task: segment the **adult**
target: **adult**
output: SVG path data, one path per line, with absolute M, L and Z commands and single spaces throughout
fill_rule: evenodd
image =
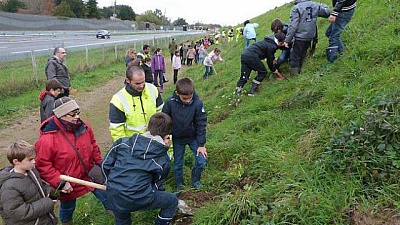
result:
M 259 85 L 264 79 L 268 75 L 267 70 L 262 60 L 266 59 L 269 69 L 280 78 L 284 77 L 280 73 L 276 68 L 273 62 L 274 60 L 274 55 L 279 46 L 283 46 L 285 37 L 283 33 L 279 32 L 274 35 L 267 36 L 261 41 L 255 43 L 246 48 L 241 55 L 241 75 L 239 79 L 235 90 L 235 94 L 238 95 L 242 93 L 243 86 L 246 84 L 250 76 L 252 70 L 257 71 L 257 76 L 253 79 L 251 88 L 248 93 L 249 96 L 253 96 L 255 93 Z
M 285 40 L 285 47 L 289 48 L 289 43 L 294 40 L 293 49 L 290 61 L 291 65 L 290 72 L 290 76 L 294 76 L 300 73 L 303 63 L 303 62 L 306 57 L 308 48 L 311 46 L 311 42 L 316 34 L 317 25 L 316 23 L 318 17 L 329 17 L 330 11 L 329 7 L 325 4 L 314 2 L 310 0 L 296 0 L 295 5 L 292 9 L 290 15 L 290 22 L 287 34 Z
M 128 64 L 136 59 L 136 53 L 135 49 L 131 48 L 129 48 L 126 53 L 125 56 L 125 63 L 127 67 L 128 65 Z
M 343 42 L 340 37 L 343 31 L 353 16 L 356 6 L 356 0 L 332 0 L 333 7 L 334 7 L 333 11 L 329 17 L 330 24 L 326 31 L 326 35 L 329 39 L 329 46 L 327 49 L 327 59 L 329 62 L 333 62 L 337 59 L 337 55 L 344 53 L 344 46 Z
M 135 134 L 130 137 L 122 138 L 115 142 L 102 163 L 102 168 L 106 176 L 107 182 L 107 190 L 110 207 L 114 213 L 116 225 L 132 225 L 131 212 L 140 210 L 161 209 L 156 219 L 155 225 L 167 225 L 175 215 L 178 203 L 178 199 L 176 194 L 166 192 L 163 184 L 170 170 L 171 166 L 169 157 L 167 153 L 171 143 L 170 136 L 173 124 L 171 118 L 164 113 L 155 113 L 150 119 L 147 132 L 143 134 Z
M 163 105 L 163 101 L 157 89 L 153 84 L 145 83 L 145 71 L 139 66 L 128 66 L 126 70 L 125 86 L 113 96 L 110 102 L 109 118 L 110 122 L 109 130 L 114 141 L 115 141 L 123 137 L 129 137 L 136 133 L 145 133 L 149 118 L 157 112 L 161 111 Z
M 168 48 L 169 48 L 170 58 L 172 63 L 172 59 L 175 54 L 175 50 L 179 49 L 178 48 L 178 44 L 176 42 L 175 38 L 172 38 L 171 43 L 170 41 Z
M 255 29 L 256 28 L 259 26 L 258 23 L 250 23 L 249 19 L 244 22 L 243 35 L 245 39 L 245 49 L 250 45 L 250 41 L 253 40 L 255 42 L 257 42 L 257 35 Z
M 143 47 L 141 51 L 138 51 L 140 52 L 136 54 L 137 59 L 138 59 L 142 62 L 140 63 L 144 63 L 145 59 L 147 58 L 151 58 L 150 53 L 150 46 L 146 44 L 144 45 L 143 46 Z
M 47 80 L 49 80 L 53 78 L 57 79 L 63 86 L 63 93 L 59 94 L 57 98 L 60 98 L 64 96 L 69 96 L 71 85 L 71 83 L 69 73 L 66 65 L 65 62 L 67 55 L 65 48 L 61 47 L 56 47 L 53 52 L 53 56 L 48 59 L 47 62 L 45 69 L 45 73 L 47 78 Z
M 61 181 L 60 175 L 65 174 L 83 180 L 89 181 L 88 173 L 95 164 L 100 165 L 102 158 L 99 146 L 98 146 L 92 129 L 88 123 L 80 119 L 80 109 L 76 101 L 68 97 L 62 97 L 55 101 L 54 115 L 40 125 L 40 138 L 35 142 L 36 156 L 36 167 L 39 172 L 42 179 L 48 183 L 54 188 L 63 190 L 59 198 L 60 202 L 60 209 L 59 216 L 63 225 L 71 225 L 76 204 L 76 199 L 91 191 L 103 204 L 107 208 L 107 199 L 105 195 L 105 191 L 94 189 L 83 185 Z M 78 151 L 82 161 L 77 155 Z

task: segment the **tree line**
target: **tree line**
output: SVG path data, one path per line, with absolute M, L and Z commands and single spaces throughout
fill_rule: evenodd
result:
M 153 11 L 149 10 L 142 14 L 136 14 L 130 5 L 116 5 L 100 8 L 98 6 L 98 2 L 94 0 L 22 0 L 4 0 L 0 2 L 0 9 L 5 12 L 18 13 L 64 17 L 73 18 L 102 19 L 112 19 L 133 21 L 140 22 L 150 22 L 160 26 L 167 25 L 179 26 L 188 25 L 185 19 L 179 18 L 173 22 L 163 14 L 161 10 L 157 9 Z

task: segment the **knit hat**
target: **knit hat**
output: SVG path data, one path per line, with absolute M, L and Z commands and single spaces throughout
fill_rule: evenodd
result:
M 56 117 L 59 118 L 60 118 L 77 109 L 79 109 L 79 107 L 75 100 L 72 100 L 71 98 L 64 96 L 64 97 L 57 99 L 54 104 L 55 108 L 53 111 Z

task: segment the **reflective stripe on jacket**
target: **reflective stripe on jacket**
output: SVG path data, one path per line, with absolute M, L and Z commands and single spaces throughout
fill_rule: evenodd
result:
M 158 108 L 156 105 L 158 95 L 158 91 L 156 87 L 152 84 L 146 83 L 141 96 L 133 96 L 127 92 L 125 88 L 122 89 L 117 93 L 113 96 L 110 103 L 125 114 L 125 122 L 117 123 L 110 121 L 110 127 L 109 127 L 113 140 L 115 141 L 123 137 L 129 137 L 136 133 L 145 133 L 148 122 L 151 116 L 162 109 L 163 105 L 160 105 Z M 110 115 L 114 112 L 110 111 Z M 112 118 L 112 115 L 109 116 Z

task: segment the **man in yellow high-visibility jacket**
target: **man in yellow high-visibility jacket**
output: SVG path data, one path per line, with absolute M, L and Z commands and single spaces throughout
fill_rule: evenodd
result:
M 109 121 L 110 119 L 110 132 L 114 142 L 115 141 L 123 137 L 129 137 L 137 133 L 144 133 L 146 129 L 150 117 L 157 112 L 160 112 L 163 106 L 163 101 L 157 89 L 153 84 L 145 83 L 145 74 L 143 69 L 139 66 L 129 66 L 126 70 L 125 87 L 123 88 L 113 96 L 110 102 Z

